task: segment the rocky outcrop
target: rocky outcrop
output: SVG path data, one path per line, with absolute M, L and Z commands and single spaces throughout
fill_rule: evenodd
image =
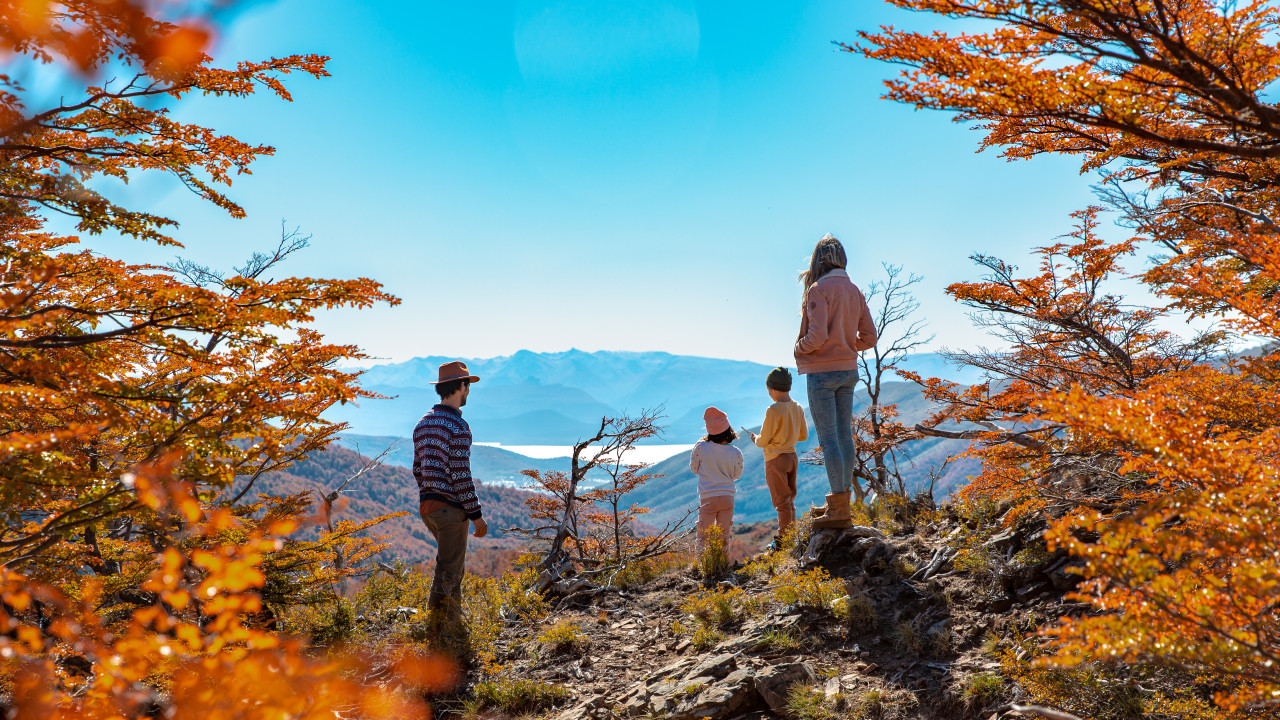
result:
M 616 720 L 653 717 L 714 720 L 782 718 L 795 715 L 793 687 L 803 686 L 799 701 L 821 703 L 833 716 L 874 717 L 890 720 L 989 717 L 1001 703 L 965 700 L 965 683 L 976 674 L 996 672 L 1000 663 L 987 647 L 991 636 L 1025 633 L 1033 616 L 1052 617 L 1063 613 L 1062 591 L 1075 585 L 1068 558 L 1045 551 L 1036 528 L 996 534 L 993 546 L 965 543 L 966 552 L 991 558 L 990 566 L 975 570 L 969 562 L 956 566 L 962 530 L 956 522 L 943 519 L 934 525 L 893 535 L 868 526 L 814 531 L 789 557 L 775 555 L 776 573 L 737 573 L 720 583 L 719 591 L 738 593 L 733 616 L 712 625 L 714 640 L 694 642 L 695 619 L 681 608 L 706 587 L 688 570 L 670 572 L 635 592 L 606 589 L 562 608 L 556 615 L 573 620 L 591 639 L 578 657 L 554 657 L 528 652 L 528 630 L 512 634 L 511 654 L 502 661 L 514 677 L 530 677 L 567 688 L 574 697 L 549 716 L 569 720 Z M 777 600 L 776 585 L 795 581 L 794 567 L 824 569 L 845 595 L 816 606 Z
M 723 653 L 700 658 L 684 658 L 659 669 L 620 694 L 620 702 L 612 705 L 601 697 L 592 698 L 564 711 L 557 717 L 561 720 L 580 720 L 609 717 L 647 717 L 658 716 L 672 720 L 719 720 L 736 717 L 751 711 L 766 710 L 781 713 L 785 710 L 787 694 L 796 682 L 812 682 L 815 676 L 811 666 L 802 662 L 781 662 L 770 664 L 762 660 Z

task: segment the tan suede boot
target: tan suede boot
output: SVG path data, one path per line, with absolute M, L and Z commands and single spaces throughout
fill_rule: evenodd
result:
M 827 511 L 823 516 L 815 518 L 812 528 L 819 529 L 836 529 L 852 527 L 850 503 L 851 491 L 826 495 L 827 505 Z

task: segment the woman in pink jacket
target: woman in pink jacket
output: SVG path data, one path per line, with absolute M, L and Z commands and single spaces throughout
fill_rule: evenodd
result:
M 828 233 L 817 244 L 810 260 L 810 267 L 800 278 L 804 288 L 801 329 L 794 350 L 798 373 L 806 376 L 809 410 L 821 446 L 831 492 L 826 496 L 827 504 L 815 510 L 814 528 L 842 528 L 851 526 L 850 503 L 856 459 L 852 427 L 853 397 L 858 378 L 858 352 L 873 347 L 877 341 L 876 329 L 862 293 L 846 273 L 847 257 L 840 241 Z

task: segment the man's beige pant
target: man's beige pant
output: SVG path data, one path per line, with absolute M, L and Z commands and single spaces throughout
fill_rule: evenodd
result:
M 797 478 L 798 460 L 796 453 L 783 453 L 765 462 L 765 477 L 772 504 L 778 516 L 779 535 L 784 534 L 794 520 L 795 516 L 794 500 L 797 492 L 796 482 Z
M 712 525 L 720 526 L 722 533 L 721 537 L 727 546 L 733 518 L 734 498 L 731 494 L 724 496 L 717 496 L 701 499 L 700 504 L 697 525 L 697 552 L 700 554 L 705 544 L 708 531 Z
M 462 584 L 465 572 L 465 559 L 468 539 L 469 521 L 464 510 L 447 504 L 432 510 L 423 504 L 420 509 L 424 523 L 436 540 L 437 546 L 436 564 L 428 604 L 429 611 L 443 610 L 447 615 L 456 616 L 461 614 L 462 600 Z

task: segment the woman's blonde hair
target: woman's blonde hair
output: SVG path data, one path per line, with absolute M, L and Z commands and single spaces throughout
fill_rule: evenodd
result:
M 808 269 L 800 274 L 799 279 L 804 289 L 802 307 L 807 303 L 807 297 L 809 289 L 822 276 L 835 269 L 843 269 L 847 267 L 847 257 L 842 244 L 836 237 L 828 233 L 819 240 L 810 258 L 810 265 Z

